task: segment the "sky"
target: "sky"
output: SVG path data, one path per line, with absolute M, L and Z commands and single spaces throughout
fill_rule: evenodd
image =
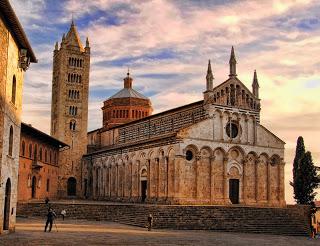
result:
M 47 133 L 50 131 L 52 60 L 55 41 L 61 42 L 62 35 L 68 31 L 73 17 L 83 43 L 89 38 L 91 49 L 91 59 L 88 131 L 102 126 L 102 114 L 101 109 L 103 101 L 123 87 L 123 80 L 129 67 L 133 82 L 133 87 L 151 99 L 155 113 L 196 101 L 202 99 L 205 88 L 205 78 L 208 60 L 211 59 L 214 76 L 214 85 L 218 85 L 228 78 L 228 63 L 231 45 L 235 47 L 238 77 L 250 90 L 254 69 L 257 70 L 260 87 L 261 109 L 261 123 L 286 142 L 285 159 L 285 179 L 287 203 L 293 203 L 292 190 L 288 182 L 292 180 L 292 167 L 297 137 L 303 135 L 307 151 L 311 151 L 314 162 L 320 166 L 320 64 L 320 0 L 259 0 L 254 1 L 238 0 L 114 0 L 10 0 L 26 32 L 39 62 L 31 65 L 25 76 L 23 99 L 23 113 L 22 120 Z M 320 200 L 319 193 L 316 198 Z

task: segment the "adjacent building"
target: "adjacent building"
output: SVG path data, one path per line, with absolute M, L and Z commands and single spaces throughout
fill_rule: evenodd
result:
M 235 52 L 232 47 L 229 63 L 229 77 L 223 82 L 213 87 L 214 76 L 209 61 L 206 79 L 206 88 L 203 100 L 186 105 L 153 115 L 146 115 L 140 119 L 126 123 L 106 127 L 105 120 L 102 128 L 88 133 L 89 152 L 83 158 L 83 166 L 82 173 L 86 196 L 95 199 L 130 202 L 142 202 L 176 204 L 217 204 L 221 205 L 236 204 L 259 206 L 284 206 L 284 142 L 260 124 L 260 114 L 261 104 L 259 96 L 259 85 L 256 70 L 254 73 L 251 91 L 237 77 Z M 112 105 L 104 104 L 103 113 L 113 112 Z
M 59 155 L 65 151 L 69 146 L 62 142 L 27 124 L 23 123 L 21 125 L 20 147 L 19 168 L 18 193 L 18 202 L 26 202 L 35 199 L 45 200 L 45 198 L 49 198 L 50 200 L 57 199 L 59 179 L 59 168 L 61 168 L 61 163 L 59 163 Z
M 30 62 L 37 62 L 36 58 L 24 31 L 8 0 L 2 0 L 0 3 L 0 60 L 0 235 L 4 231 L 14 231 L 16 210 L 17 193 L 19 158 L 20 135 L 21 125 L 22 95 L 23 81 L 24 72 L 28 69 Z

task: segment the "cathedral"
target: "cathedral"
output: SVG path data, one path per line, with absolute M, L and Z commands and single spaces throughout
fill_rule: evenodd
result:
M 134 80 L 128 71 L 123 81 L 123 88 L 103 102 L 102 111 L 102 127 L 87 133 L 90 59 L 90 49 L 88 37 L 84 47 L 80 39 L 73 20 L 69 30 L 62 38 L 60 44 L 56 43 L 53 56 L 52 96 L 51 119 L 51 137 L 63 147 L 59 152 L 57 168 L 54 177 L 46 177 L 48 184 L 50 179 L 58 183 L 53 185 L 52 197 L 63 198 L 82 198 L 122 202 L 134 202 L 164 204 L 201 204 L 224 205 L 234 204 L 260 206 L 285 206 L 284 193 L 284 142 L 260 124 L 261 101 L 259 95 L 259 85 L 256 70 L 253 76 L 251 91 L 237 77 L 237 63 L 234 49 L 232 46 L 229 63 L 229 74 L 227 79 L 214 87 L 214 77 L 210 61 L 207 69 L 205 89 L 203 93 L 203 100 L 152 115 L 153 107 L 150 99 L 134 89 Z M 49 185 L 38 195 L 42 196 L 50 192 Z
M 227 80 L 213 88 L 214 77 L 209 60 L 206 78 L 206 88 L 202 100 L 150 116 L 151 104 L 146 97 L 131 89 L 133 80 L 128 73 L 124 81 L 124 88 L 106 101 L 103 107 L 103 127 L 88 133 L 88 153 L 82 157 L 82 173 L 84 187 L 83 194 L 88 198 L 112 201 L 157 203 L 162 204 L 201 204 L 226 205 L 233 204 L 267 206 L 285 206 L 284 193 L 284 142 L 260 124 L 260 110 L 259 85 L 256 70 L 254 73 L 251 92 L 238 78 L 236 68 L 237 62 L 233 46 L 229 62 L 229 75 Z M 140 110 L 132 109 L 132 102 L 139 99 L 136 106 Z M 123 103 L 117 105 L 115 100 L 120 98 Z

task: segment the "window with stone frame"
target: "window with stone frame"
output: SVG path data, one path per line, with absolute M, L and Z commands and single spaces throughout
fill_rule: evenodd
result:
M 13 128 L 14 127 L 10 126 L 9 137 L 9 146 L 8 155 L 11 156 L 12 156 L 13 152 Z
M 12 86 L 11 101 L 14 105 L 16 101 L 16 77 L 14 74 L 12 82 Z
M 26 142 L 22 141 L 21 151 L 21 155 L 24 156 L 25 156 L 25 143 Z

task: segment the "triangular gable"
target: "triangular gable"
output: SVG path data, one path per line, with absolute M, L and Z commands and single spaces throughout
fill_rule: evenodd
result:
M 213 88 L 213 92 L 219 91 L 222 88 L 230 83 L 230 84 L 235 83 L 241 84 L 240 85 L 240 87 L 245 90 L 247 94 L 248 94 L 252 97 L 256 98 L 257 99 L 250 90 L 246 87 L 242 81 L 241 81 L 236 77 L 232 77 L 228 79 L 222 83 Z

